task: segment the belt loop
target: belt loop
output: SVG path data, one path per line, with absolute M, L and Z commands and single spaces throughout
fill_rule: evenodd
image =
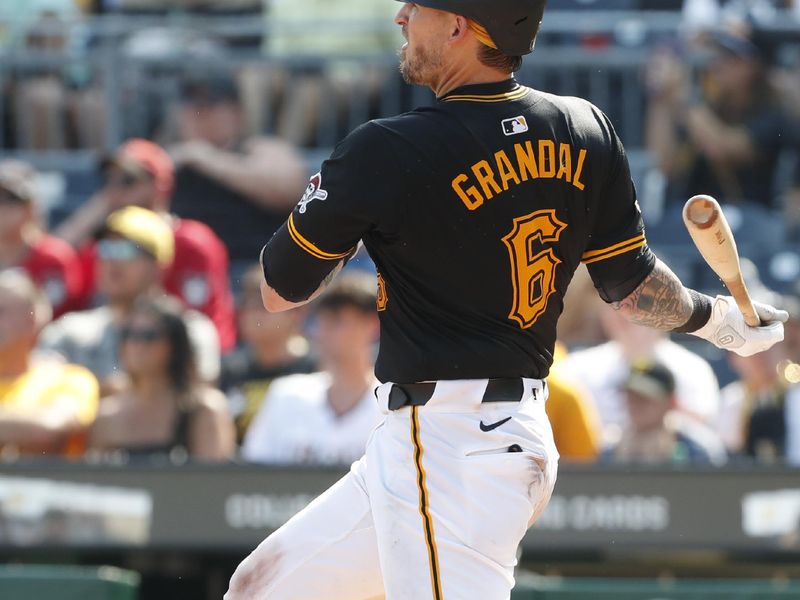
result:
M 505 378 L 489 379 L 482 400 L 484 402 L 519 402 L 524 397 L 526 389 L 525 379 L 517 377 L 515 378 Z
M 399 384 L 392 384 L 389 394 L 388 401 L 388 409 L 393 411 L 401 408 L 404 406 L 412 404 L 411 398 L 408 392 Z

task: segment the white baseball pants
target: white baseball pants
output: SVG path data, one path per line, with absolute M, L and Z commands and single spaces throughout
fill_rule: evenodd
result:
M 440 381 L 427 405 L 387 410 L 390 382 L 375 391 L 386 417 L 369 440 L 364 458 L 353 464 L 350 472 L 258 546 L 236 569 L 224 600 L 362 600 L 384 598 L 391 600 L 501 600 L 510 598 L 518 546 L 527 529 L 541 513 L 550 499 L 556 479 L 558 457 L 545 411 L 546 388 L 540 380 L 525 379 L 521 402 L 481 402 L 487 380 Z

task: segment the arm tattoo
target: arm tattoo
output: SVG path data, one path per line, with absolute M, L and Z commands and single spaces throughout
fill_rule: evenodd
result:
M 322 293 L 341 271 L 343 268 L 358 251 L 361 245 L 360 243 L 355 245 L 346 257 L 339 261 L 329 274 L 322 280 L 319 287 L 315 292 L 310 299 L 313 299 L 317 297 Z
M 320 285 L 319 291 L 321 291 L 325 289 L 341 271 L 344 265 L 344 261 L 342 259 L 334 268 L 323 280 Z
M 341 259 L 337 264 L 322 281 L 317 289 L 304 303 L 313 301 L 320 296 L 340 272 L 345 265 L 345 261 Z
M 655 268 L 633 292 L 621 301 L 613 303 L 614 309 L 622 312 L 626 318 L 635 323 L 661 330 L 669 331 L 687 323 L 693 311 L 693 302 L 687 290 L 673 272 L 661 261 L 657 260 Z

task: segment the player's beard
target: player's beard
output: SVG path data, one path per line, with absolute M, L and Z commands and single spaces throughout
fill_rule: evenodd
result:
M 408 46 L 404 46 L 399 52 L 400 62 L 399 69 L 406 83 L 420 85 L 432 85 L 443 63 L 443 55 L 440 48 L 430 49 L 420 46 L 416 47 L 413 55 L 409 55 Z

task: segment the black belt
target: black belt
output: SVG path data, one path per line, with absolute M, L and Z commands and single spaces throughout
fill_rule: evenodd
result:
M 393 384 L 389 394 L 388 406 L 389 410 L 397 410 L 406 406 L 423 406 L 432 398 L 437 382 L 426 382 L 424 383 L 400 384 Z M 518 402 L 523 398 L 524 386 L 522 378 L 498 378 L 488 380 L 487 386 L 482 398 L 482 402 Z

